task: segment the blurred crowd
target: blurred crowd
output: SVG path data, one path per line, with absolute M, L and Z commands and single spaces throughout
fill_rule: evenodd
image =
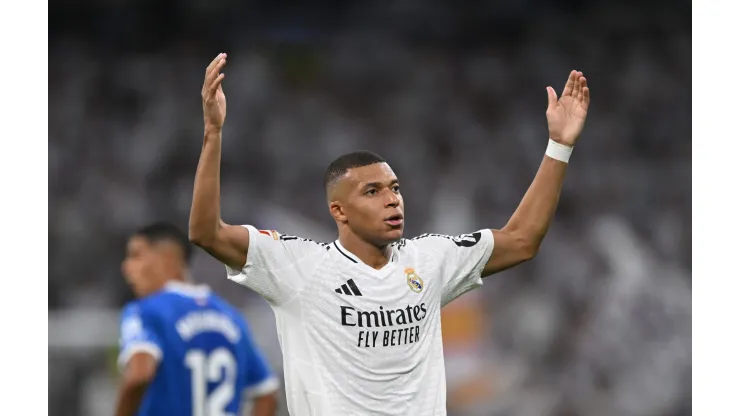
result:
M 94 23 L 76 25 L 64 20 L 72 6 L 50 6 L 49 130 L 49 303 L 50 313 L 85 308 L 117 308 L 132 297 L 118 271 L 126 239 L 134 229 L 154 220 L 169 219 L 186 229 L 202 135 L 200 92 L 205 67 L 218 52 L 228 52 L 225 87 L 228 105 L 222 160 L 222 215 L 227 222 L 253 224 L 323 240 L 335 238 L 323 197 L 322 176 L 327 163 L 344 152 L 365 148 L 385 156 L 400 178 L 406 202 L 407 236 L 428 232 L 457 234 L 505 224 L 532 180 L 547 144 L 545 87 L 552 84 L 559 92 L 571 69 L 583 70 L 592 91 L 592 104 L 585 132 L 574 153 L 556 219 L 537 260 L 487 280 L 480 291 L 462 298 L 472 310 L 460 312 L 463 319 L 479 319 L 472 341 L 448 347 L 450 392 L 472 380 L 484 380 L 489 389 L 479 396 L 451 398 L 451 415 L 594 415 L 677 416 L 690 414 L 691 318 L 691 36 L 690 5 L 682 3 L 595 3 L 523 0 L 506 3 L 478 1 L 458 6 L 451 2 L 318 2 L 313 8 L 291 2 L 200 2 L 163 6 L 98 7 L 93 13 Z M 90 380 L 107 372 L 105 353 L 78 354 L 50 349 L 50 403 L 60 415 L 98 414 L 86 402 L 92 388 L 99 403 L 108 403 Z M 243 308 L 267 346 L 276 343 L 270 309 L 258 297 L 227 282 L 222 268 L 201 252 L 194 261 L 194 274 Z M 279 354 L 270 359 L 279 371 Z

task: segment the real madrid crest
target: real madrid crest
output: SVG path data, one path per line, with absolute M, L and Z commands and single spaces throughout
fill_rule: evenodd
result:
M 405 274 L 407 279 L 407 283 L 411 290 L 416 293 L 420 293 L 423 289 L 424 285 L 423 280 L 418 276 L 413 268 L 405 268 Z

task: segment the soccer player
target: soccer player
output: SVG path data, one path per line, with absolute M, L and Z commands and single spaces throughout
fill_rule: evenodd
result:
M 207 68 L 202 93 L 205 128 L 203 145 L 196 175 L 189 227 L 190 239 L 226 265 L 229 278 L 258 292 L 273 308 L 283 351 L 287 402 L 291 415 L 446 415 L 446 391 L 439 310 L 455 298 L 483 284 L 481 279 L 534 258 L 553 218 L 571 151 L 583 128 L 591 96 L 582 72 L 572 71 L 559 100 L 553 88 L 547 87 L 548 105 L 546 113 L 550 137 L 542 163 L 530 187 L 508 223 L 502 229 L 485 229 L 457 236 L 430 234 L 403 240 L 404 206 L 399 180 L 385 159 L 364 150 L 341 156 L 330 164 L 325 174 L 326 202 L 338 229 L 338 240 L 326 244 L 253 227 L 228 225 L 220 219 L 220 160 L 226 105 L 222 84 L 226 54 L 219 54 Z
M 174 226 L 166 223 L 157 223 L 139 230 L 129 239 L 122 271 L 138 299 L 126 305 L 122 313 L 119 365 L 124 373 L 117 402 L 116 415 L 165 416 L 238 416 L 244 398 L 254 398 L 252 416 L 271 416 L 275 414 L 278 383 L 253 341 L 246 322 L 237 310 L 215 295 L 205 286 L 197 286 L 187 283 L 188 270 L 187 265 L 192 248 L 185 234 Z

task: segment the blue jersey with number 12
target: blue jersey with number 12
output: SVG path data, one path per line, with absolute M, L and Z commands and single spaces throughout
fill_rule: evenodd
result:
M 144 396 L 138 415 L 145 416 L 185 415 L 190 416 L 236 416 L 245 395 L 252 397 L 270 393 L 277 389 L 277 381 L 253 341 L 246 322 L 239 312 L 205 287 L 169 283 L 164 290 L 127 304 L 123 311 L 121 325 L 121 351 L 118 364 L 123 368 L 134 353 L 143 352 L 150 354 L 159 362 L 156 375 Z

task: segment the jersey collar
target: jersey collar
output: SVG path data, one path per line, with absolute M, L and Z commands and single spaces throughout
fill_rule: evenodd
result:
M 373 268 L 366 264 L 356 256 L 348 250 L 344 248 L 338 239 L 331 243 L 337 251 L 350 261 L 357 264 L 365 266 L 372 269 Z M 386 268 L 394 262 L 396 258 L 396 254 L 393 249 L 392 245 L 388 245 L 386 249 L 390 254 L 390 258 L 388 262 L 381 270 Z
M 184 296 L 191 297 L 203 297 L 207 296 L 210 292 L 210 288 L 206 285 L 195 285 L 187 283 L 175 281 L 170 281 L 165 284 L 164 289 L 169 292 L 176 293 Z

